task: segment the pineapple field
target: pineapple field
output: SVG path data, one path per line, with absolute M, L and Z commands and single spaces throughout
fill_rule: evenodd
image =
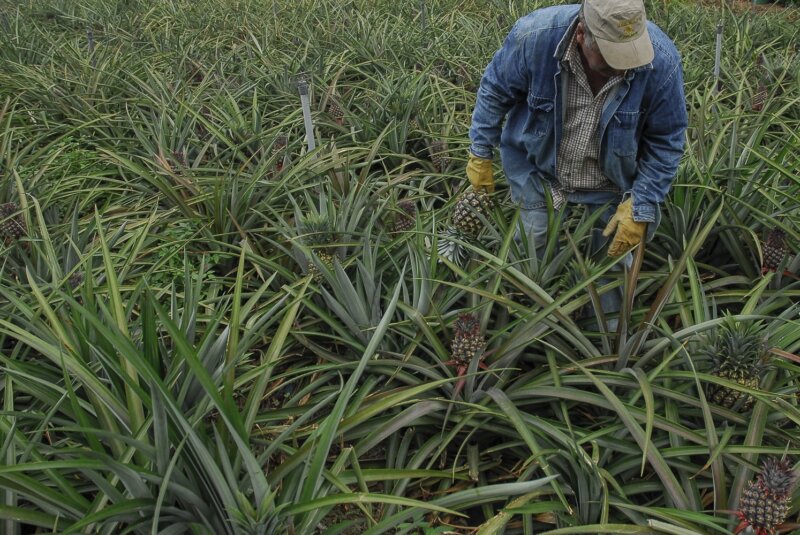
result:
M 682 55 L 689 122 L 686 150 L 653 241 L 637 249 L 631 270 L 605 255 L 590 255 L 591 230 L 600 213 L 553 211 L 543 259 L 515 234 L 520 222 L 496 158 L 497 190 L 472 192 L 465 174 L 471 114 L 483 70 L 517 18 L 546 3 L 491 0 L 0 0 L 0 533 L 264 535 L 411 534 L 800 534 L 800 67 L 798 9 L 735 2 L 647 1 L 648 16 L 673 39 Z M 621 288 L 624 298 L 620 314 L 603 314 L 600 297 Z

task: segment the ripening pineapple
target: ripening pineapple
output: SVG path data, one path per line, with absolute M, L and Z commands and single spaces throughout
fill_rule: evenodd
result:
M 453 214 L 453 225 L 459 231 L 471 237 L 477 237 L 480 232 L 484 227 L 484 223 L 481 219 L 481 216 L 487 218 L 492 205 L 491 197 L 486 192 L 480 191 L 469 190 L 460 197 L 455 206 Z
M 416 225 L 415 221 L 417 214 L 416 206 L 412 200 L 402 200 L 397 205 L 397 210 L 391 222 L 391 232 L 396 233 L 404 232 L 413 229 Z
M 445 154 L 447 149 L 446 144 L 440 140 L 433 140 L 428 145 L 428 150 L 434 169 L 438 172 L 444 172 L 449 162 L 449 160 Z
M 473 359 L 481 357 L 485 346 L 485 338 L 480 329 L 480 323 L 477 315 L 473 313 L 462 313 L 458 317 L 454 325 L 454 337 L 451 344 L 451 358 L 450 363 L 465 370 Z
M 738 533 L 749 527 L 758 535 L 771 535 L 776 533 L 776 528 L 784 522 L 789 512 L 792 492 L 797 480 L 797 475 L 788 459 L 769 457 L 763 463 L 761 472 L 754 481 L 750 481 L 739 502 L 739 510 L 737 514 L 742 521 L 734 532 Z
M 335 255 L 330 252 L 329 248 L 333 244 L 334 238 L 333 226 L 330 220 L 327 216 L 321 214 L 313 216 L 307 216 L 301 224 L 300 228 L 302 241 L 311 249 L 311 254 L 315 256 L 327 269 L 332 270 L 334 266 Z M 308 260 L 308 271 L 316 282 L 322 280 L 322 273 L 310 257 Z
M 751 389 L 759 389 L 762 373 L 766 366 L 764 358 L 767 352 L 767 337 L 763 331 L 761 321 L 749 324 L 737 321 L 728 316 L 715 331 L 704 339 L 702 348 L 697 352 L 701 355 L 707 355 L 712 359 L 714 366 L 710 373 Z M 729 387 L 711 383 L 706 386 L 706 395 L 712 403 L 741 412 L 747 412 L 753 406 L 755 399 L 750 395 Z
M 19 205 L 13 202 L 0 204 L 0 236 L 2 236 L 3 242 L 7 247 L 26 235 L 27 231 L 26 225 L 21 213 Z
M 339 125 L 343 125 L 344 121 L 344 112 L 340 105 L 334 100 L 330 99 L 328 104 L 327 111 L 331 118 Z
M 786 234 L 781 228 L 775 228 L 770 231 L 764 244 L 763 249 L 763 258 L 762 273 L 769 271 L 776 272 L 787 252 Z

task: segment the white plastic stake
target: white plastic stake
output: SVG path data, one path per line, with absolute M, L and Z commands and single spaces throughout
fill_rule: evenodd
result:
M 308 84 L 303 73 L 301 73 L 298 78 L 298 87 L 300 95 L 306 134 L 306 140 L 309 153 L 315 149 L 315 142 L 313 130 L 314 129 L 311 115 L 310 102 L 308 92 Z
M 714 82 L 713 93 L 714 95 L 718 94 L 720 87 L 721 56 L 723 32 L 723 23 L 721 20 L 716 27 L 716 48 L 715 53 L 714 76 Z

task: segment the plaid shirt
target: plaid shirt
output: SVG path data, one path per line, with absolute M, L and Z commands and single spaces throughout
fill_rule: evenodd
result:
M 563 127 L 563 136 L 557 153 L 556 164 L 556 171 L 559 182 L 553 184 L 553 198 L 556 209 L 560 209 L 567 200 L 569 192 L 578 190 L 617 191 L 618 189 L 603 173 L 598 162 L 600 153 L 599 137 L 597 132 L 599 121 L 607 95 L 623 79 L 623 75 L 613 75 L 595 96 L 589 83 L 579 54 L 576 34 L 574 32 L 562 63 L 567 75 L 567 90 L 565 96 L 565 113 Z

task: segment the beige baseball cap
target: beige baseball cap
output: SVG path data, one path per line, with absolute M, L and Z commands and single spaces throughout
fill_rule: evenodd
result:
M 652 62 L 654 55 L 653 47 L 647 30 L 644 4 L 642 0 L 583 0 L 583 12 L 586 25 L 597 43 L 603 57 L 610 67 L 620 70 L 636 68 Z

